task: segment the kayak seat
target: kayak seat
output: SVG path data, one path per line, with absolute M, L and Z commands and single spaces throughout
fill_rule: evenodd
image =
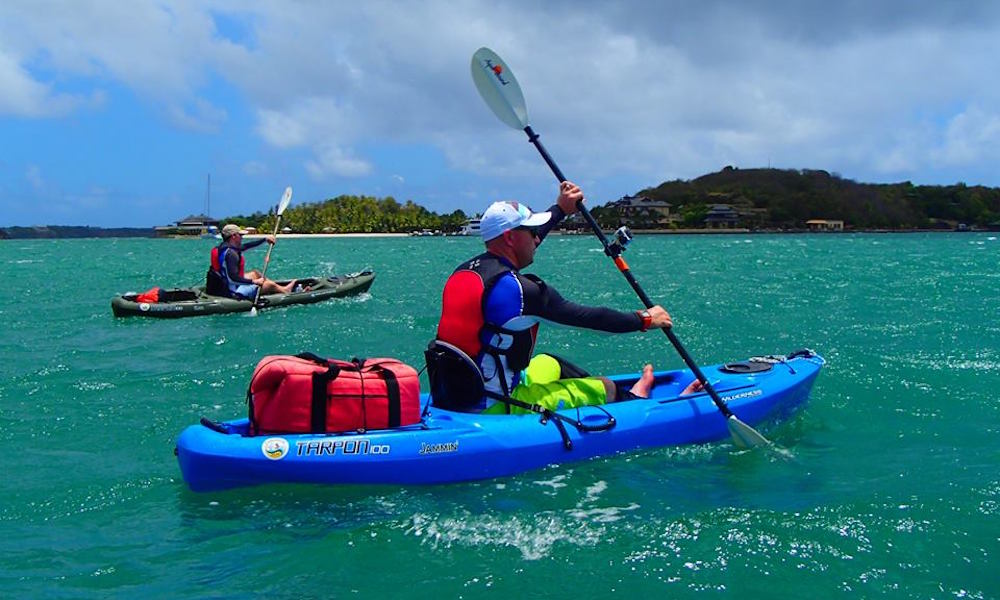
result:
M 479 406 L 485 393 L 484 381 L 480 369 L 474 360 L 461 349 L 451 344 L 435 339 L 430 342 L 425 352 L 426 367 L 430 384 L 430 393 L 432 406 L 460 412 L 469 412 Z
M 193 301 L 197 299 L 198 295 L 196 292 L 188 289 L 174 289 L 170 290 L 161 290 L 159 296 L 159 302 L 172 302 Z
M 214 296 L 229 297 L 230 295 L 227 283 L 222 276 L 211 268 L 208 268 L 206 275 L 206 280 L 205 293 Z
M 476 362 L 461 349 L 451 344 L 435 339 L 430 342 L 425 352 L 426 367 L 430 384 L 431 406 L 458 412 L 476 412 L 485 394 L 495 399 L 542 415 L 541 424 L 552 423 L 558 430 L 563 446 L 567 451 L 572 450 L 573 444 L 565 425 L 569 424 L 581 432 L 591 432 L 606 431 L 616 426 L 616 420 L 601 406 L 589 406 L 605 414 L 598 424 L 584 423 L 578 412 L 577 419 L 572 419 L 544 407 L 530 404 L 505 396 L 486 391 L 481 371 Z

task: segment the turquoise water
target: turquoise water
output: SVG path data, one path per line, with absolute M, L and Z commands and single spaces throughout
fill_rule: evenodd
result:
M 287 240 L 276 246 L 269 274 L 278 277 L 344 272 L 371 266 L 379 274 L 369 295 L 322 304 L 240 315 L 162 321 L 112 318 L 109 301 L 115 292 L 194 283 L 203 277 L 210 242 L 165 240 L 0 241 L 0 263 L 6 290 L 0 297 L 0 434 L 5 462 L 0 519 L 0 597 L 390 597 L 445 598 L 511 597 L 584 598 L 657 593 L 658 597 L 1000 598 L 1000 263 L 1000 241 L 993 234 L 644 236 L 637 239 L 626 255 L 639 281 L 675 317 L 676 333 L 696 360 L 708 364 L 811 347 L 829 360 L 803 413 L 763 432 L 793 455 L 791 461 L 764 451 L 737 451 L 728 443 L 640 452 L 485 482 L 424 488 L 270 486 L 206 494 L 186 490 L 172 452 L 177 434 L 202 416 L 220 420 L 245 415 L 244 391 L 253 367 L 263 355 L 309 350 L 332 356 L 396 356 L 418 366 L 436 323 L 440 290 L 451 268 L 481 247 L 473 239 L 401 238 Z M 532 268 L 571 299 L 627 309 L 639 308 L 633 294 L 591 237 L 567 236 L 548 239 Z M 661 369 L 683 366 L 662 335 L 608 335 L 548 326 L 540 346 L 567 355 L 597 373 L 633 372 L 648 360 Z M 248 252 L 248 266 L 260 265 L 264 250 Z

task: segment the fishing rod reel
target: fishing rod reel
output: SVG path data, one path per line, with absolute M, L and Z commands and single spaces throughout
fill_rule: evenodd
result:
M 609 254 L 613 257 L 618 256 L 624 252 L 633 239 L 633 235 L 630 229 L 626 226 L 622 226 L 614 232 L 613 237 L 614 238 L 609 244 Z

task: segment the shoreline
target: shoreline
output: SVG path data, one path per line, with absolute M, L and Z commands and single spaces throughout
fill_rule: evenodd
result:
M 415 237 L 405 233 L 376 233 L 371 233 L 278 233 L 275 237 L 279 239 L 323 238 L 355 238 L 378 237 Z M 269 234 L 256 233 L 244 235 L 242 239 L 259 239 L 267 237 Z
M 912 229 L 881 229 L 834 231 L 790 230 L 752 230 L 744 228 L 734 228 L 730 229 L 631 229 L 633 234 L 650 235 L 736 235 L 801 234 L 831 235 L 872 234 L 951 233 L 999 233 L 991 230 L 968 230 Z M 279 233 L 275 238 L 282 239 L 390 237 L 399 238 L 478 238 L 478 235 L 440 235 L 418 236 L 402 233 Z M 559 231 L 551 231 L 549 235 L 572 236 L 589 236 L 594 234 L 591 230 L 573 231 Z M 243 239 L 259 239 L 271 234 L 246 234 Z M 614 235 L 614 230 L 602 230 L 606 236 Z M 179 239 L 185 239 L 182 235 Z
M 786 235 L 806 234 L 815 235 L 886 234 L 916 234 L 920 233 L 943 234 L 955 233 L 968 234 L 999 234 L 1000 230 L 986 229 L 953 230 L 947 229 L 855 229 L 843 231 L 779 230 L 752 230 L 744 228 L 736 229 L 678 229 L 674 230 L 656 229 L 631 229 L 634 235 L 765 235 L 769 234 Z M 355 233 L 280 233 L 275 236 L 279 239 L 325 239 L 348 238 L 469 238 L 479 239 L 479 235 L 447 235 L 413 236 L 407 233 Z M 50 236 L 0 238 L 0 241 L 14 241 L 48 239 L 146 239 L 179 240 L 205 239 L 214 243 L 221 238 L 203 238 L 193 235 L 176 235 L 174 236 Z M 569 236 L 594 235 L 589 229 L 583 231 L 553 231 L 548 235 Z M 269 235 L 257 233 L 243 236 L 249 240 L 260 239 Z M 614 230 L 604 230 L 604 234 L 609 237 L 614 234 Z

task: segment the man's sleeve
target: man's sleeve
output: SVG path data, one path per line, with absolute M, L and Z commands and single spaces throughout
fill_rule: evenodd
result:
M 565 217 L 565 215 L 562 210 L 556 203 L 546 210 L 552 214 L 549 221 L 538 228 L 538 235 L 540 242 L 554 229 L 558 226 Z
M 241 252 L 249 249 L 254 248 L 262 244 L 266 241 L 266 238 L 261 238 L 241 245 Z
M 531 314 L 549 321 L 565 325 L 615 333 L 640 331 L 642 327 L 642 320 L 635 312 L 625 312 L 603 307 L 594 307 L 577 304 L 565 299 L 553 288 L 538 278 L 521 274 L 519 278 L 524 292 L 525 314 Z

